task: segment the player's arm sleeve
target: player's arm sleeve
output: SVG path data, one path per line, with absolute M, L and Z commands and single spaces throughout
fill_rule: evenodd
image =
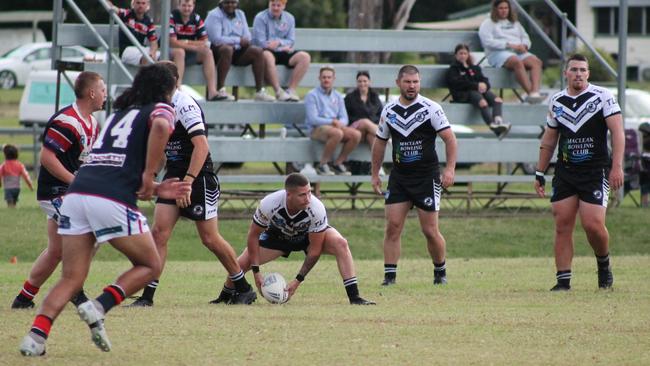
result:
M 268 208 L 270 203 L 269 204 L 268 198 L 264 198 L 260 203 L 255 212 L 253 216 L 253 223 L 263 228 L 267 228 L 270 223 L 270 218 L 271 212 Z
M 158 103 L 154 109 L 150 114 L 149 120 L 150 125 L 155 118 L 161 118 L 165 120 L 168 130 L 169 134 L 173 133 L 174 128 L 175 114 L 174 109 L 166 103 Z
M 78 139 L 76 131 L 74 131 L 72 127 L 60 121 L 54 121 L 48 129 L 43 138 L 43 147 L 48 149 L 56 153 L 65 153 Z
M 385 141 L 389 139 L 390 135 L 389 128 L 387 122 L 387 118 L 388 110 L 387 106 L 385 107 L 384 107 L 380 115 L 380 117 L 378 127 L 376 134 L 376 137 Z
M 432 105 L 430 108 L 431 118 L 431 122 L 432 126 L 436 132 L 439 132 L 451 128 L 451 126 L 443 109 L 438 105 Z
M 328 227 L 328 221 L 325 208 L 321 201 L 315 201 L 311 208 L 314 216 L 310 225 L 309 229 L 309 233 L 317 233 L 325 231 Z
M 621 114 L 621 109 L 616 98 L 608 89 L 604 89 L 603 98 L 603 117 L 606 118 L 616 114 Z
M 558 124 L 556 118 L 556 114 L 555 110 L 557 109 L 558 113 L 561 113 L 561 107 L 555 107 L 554 102 L 555 98 L 552 98 L 550 104 L 549 102 L 549 107 L 548 112 L 546 118 L 546 123 L 549 128 L 556 129 L 558 128 Z

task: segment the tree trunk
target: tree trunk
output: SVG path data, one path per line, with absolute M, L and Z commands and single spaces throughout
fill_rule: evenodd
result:
M 348 27 L 351 29 L 379 29 L 382 27 L 383 11 L 383 0 L 355 0 L 350 2 L 348 12 Z M 378 63 L 380 58 L 377 53 L 371 53 L 351 52 L 348 58 L 350 62 L 359 63 Z
M 396 30 L 403 30 L 410 16 L 411 11 L 414 5 L 416 0 L 404 0 L 393 17 L 392 28 Z M 381 62 L 386 63 L 389 61 L 390 55 L 389 51 L 381 54 Z

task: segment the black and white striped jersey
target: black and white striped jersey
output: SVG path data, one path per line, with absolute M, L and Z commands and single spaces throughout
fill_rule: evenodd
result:
M 610 165 L 610 161 L 607 144 L 607 129 L 606 118 L 622 112 L 616 99 L 610 91 L 604 88 L 590 84 L 578 96 L 570 96 L 566 89 L 554 94 L 549 104 L 549 113 L 547 117 L 547 124 L 549 128 L 557 129 L 559 133 L 558 164 L 562 166 L 569 167 L 602 168 Z

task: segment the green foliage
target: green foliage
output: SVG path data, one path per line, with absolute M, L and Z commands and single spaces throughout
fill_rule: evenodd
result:
M 605 66 L 600 63 L 594 54 L 584 47 L 579 50 L 579 52 L 587 57 L 589 65 L 590 71 L 590 81 L 597 82 L 605 82 L 614 81 L 614 77 L 608 72 Z M 617 66 L 616 62 L 611 55 L 602 49 L 596 48 L 598 52 L 610 66 L 616 70 Z

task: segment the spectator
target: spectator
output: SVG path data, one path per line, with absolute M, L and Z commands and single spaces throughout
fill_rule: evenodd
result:
M 315 168 L 319 175 L 351 175 L 343 163 L 361 140 L 361 131 L 348 126 L 348 118 L 342 94 L 333 89 L 333 85 L 335 78 L 335 70 L 330 66 L 323 66 L 319 72 L 320 86 L 313 89 L 305 96 L 306 120 L 308 131 L 312 139 L 326 143 L 319 162 Z M 338 157 L 331 165 L 331 170 L 328 162 L 333 158 L 337 145 L 343 141 L 342 150 Z
M 265 69 L 266 65 L 262 49 L 251 44 L 251 35 L 244 12 L 238 8 L 238 0 L 220 0 L 218 7 L 209 12 L 205 23 L 215 62 L 217 66 L 217 84 L 218 92 L 216 100 L 234 100 L 233 96 L 227 93 L 224 85 L 226 77 L 232 64 L 240 66 L 252 65 L 256 89 L 255 100 L 262 101 L 274 101 L 275 98 L 267 94 L 263 87 Z
M 486 19 L 479 28 L 479 35 L 482 45 L 486 52 L 488 63 L 494 67 L 504 67 L 514 72 L 516 79 L 528 95 L 526 101 L 533 104 L 541 103 L 544 98 L 539 92 L 541 79 L 542 61 L 528 51 L 531 45 L 530 38 L 518 20 L 516 13 L 512 10 L 509 0 L 493 0 L 490 18 Z M 530 71 L 530 78 L 527 72 Z
M 274 88 L 277 99 L 281 101 L 299 101 L 296 89 L 308 69 L 311 59 L 309 53 L 294 50 L 295 36 L 295 19 L 291 13 L 284 11 L 288 0 L 269 0 L 269 8 L 257 14 L 253 24 L 253 43 L 257 46 L 263 48 L 266 65 L 265 76 L 268 83 Z M 284 65 L 293 70 L 287 90 L 283 90 L 280 86 L 276 65 Z
M 150 7 L 150 0 L 132 0 L 130 9 L 120 8 L 112 4 L 110 0 L 106 1 L 113 9 L 129 29 L 131 33 L 145 49 L 146 51 L 153 60 L 158 60 L 160 53 L 158 49 L 157 37 L 155 33 L 155 26 L 152 19 L 147 13 Z M 146 60 L 136 46 L 132 45 L 124 32 L 120 31 L 119 36 L 119 48 L 122 62 L 127 64 L 138 65 L 148 64 Z M 145 40 L 149 40 L 149 47 L 145 46 Z
M 183 76 L 186 65 L 202 64 L 208 93 L 208 100 L 215 100 L 217 95 L 215 67 L 212 52 L 207 42 L 208 38 L 203 21 L 199 15 L 194 12 L 195 6 L 195 0 L 181 0 L 178 8 L 173 10 L 170 16 L 170 39 L 171 55 L 172 61 L 176 64 L 179 74 L 178 83 L 179 87 L 182 83 Z
M 450 66 L 446 74 L 446 81 L 454 102 L 463 103 L 469 103 L 479 108 L 484 121 L 500 140 L 509 132 L 511 125 L 503 121 L 502 114 L 502 99 L 494 95 L 490 90 L 490 86 L 488 78 L 483 75 L 480 66 L 474 64 L 469 50 L 469 46 L 465 44 L 459 44 L 454 48 L 455 60 Z M 490 115 L 489 107 L 493 107 Z
M 345 96 L 345 105 L 349 121 L 353 121 L 350 126 L 360 131 L 363 139 L 365 139 L 371 148 L 375 140 L 380 115 L 383 107 L 378 94 L 370 88 L 370 76 L 368 71 L 359 71 L 356 76 L 357 88 Z
M 20 192 L 20 178 L 22 177 L 30 189 L 33 190 L 32 182 L 24 166 L 18 159 L 18 150 L 14 145 L 6 144 L 3 148 L 5 162 L 0 165 L 0 186 L 4 185 L 4 196 L 9 208 L 15 208 Z

